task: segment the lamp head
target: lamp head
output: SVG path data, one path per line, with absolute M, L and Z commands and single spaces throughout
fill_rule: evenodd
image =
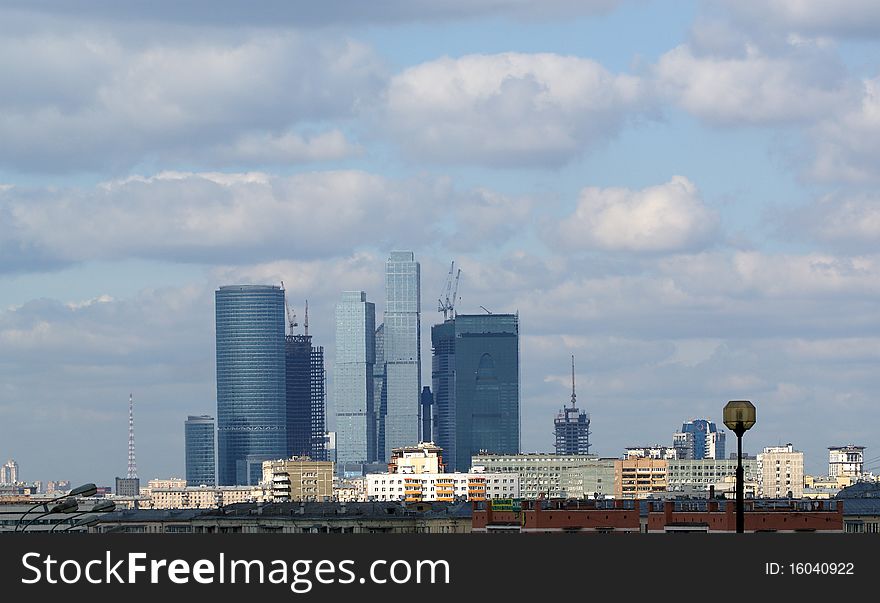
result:
M 756 407 L 749 401 L 739 400 L 737 401 L 729 401 L 723 410 L 723 421 L 726 426 L 739 436 L 756 424 Z
M 49 511 L 49 513 L 71 513 L 75 512 L 78 508 L 78 503 L 74 500 L 68 499 L 53 506 Z
M 97 492 L 97 486 L 93 483 L 88 483 L 80 486 L 74 489 L 69 492 L 68 496 L 80 496 L 87 497 L 94 496 Z

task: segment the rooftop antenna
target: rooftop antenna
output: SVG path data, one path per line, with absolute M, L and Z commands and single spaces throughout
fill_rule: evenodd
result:
M 305 307 L 304 328 L 304 335 L 308 337 L 308 328 L 309 324 L 308 317 L 308 300 L 305 300 Z
M 128 438 L 128 458 L 127 479 L 137 479 L 137 472 L 135 454 L 134 433 L 133 410 L 133 397 L 130 393 L 129 402 L 129 415 Z
M 576 403 L 575 380 L 575 369 L 574 354 L 571 358 L 572 362 L 572 387 L 571 402 L 572 408 L 576 408 Z

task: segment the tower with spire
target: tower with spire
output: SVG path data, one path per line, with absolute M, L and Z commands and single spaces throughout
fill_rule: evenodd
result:
M 555 451 L 557 455 L 589 455 L 590 417 L 589 413 L 579 411 L 576 402 L 575 371 L 574 354 L 571 359 L 571 393 L 570 406 L 564 406 L 556 416 L 554 422 L 555 444 Z
M 133 403 L 133 396 L 131 393 L 129 397 L 128 414 L 128 460 L 127 473 L 125 478 L 116 477 L 116 495 L 123 496 L 135 497 L 139 496 L 139 479 L 137 475 L 134 436 Z

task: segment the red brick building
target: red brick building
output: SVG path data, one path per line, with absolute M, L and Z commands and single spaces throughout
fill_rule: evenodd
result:
M 744 501 L 744 532 L 843 532 L 843 504 L 839 501 L 811 501 L 780 499 L 756 499 Z M 734 500 L 716 500 L 695 499 L 687 500 L 652 501 L 647 503 L 647 532 L 692 532 L 723 533 L 736 531 L 736 505 Z
M 581 500 L 554 499 L 521 501 L 520 506 L 507 510 L 505 505 L 496 503 L 494 507 L 490 501 L 474 504 L 472 532 L 496 532 L 542 533 L 551 532 L 576 533 L 638 533 L 640 529 L 640 512 L 639 501 Z

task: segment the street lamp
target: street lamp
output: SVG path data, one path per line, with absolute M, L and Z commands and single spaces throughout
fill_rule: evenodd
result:
M 92 525 L 88 523 L 91 519 L 98 520 L 97 515 L 91 518 L 83 519 L 73 522 L 75 518 L 90 514 L 105 513 L 115 510 L 116 506 L 114 502 L 105 500 L 97 503 L 91 509 L 79 511 L 70 518 L 71 525 L 62 531 L 68 531 L 73 527 L 81 527 L 84 525 Z M 57 522 L 49 532 L 54 532 L 61 524 L 61 522 Z
M 742 461 L 742 437 L 745 432 L 756 424 L 756 407 L 749 401 L 729 401 L 723 410 L 723 423 L 737 435 L 737 456 L 738 462 L 736 474 L 736 533 L 744 533 L 744 473 Z
M 97 492 L 97 486 L 93 483 L 87 483 L 72 490 L 67 494 L 48 501 L 38 503 L 29 508 L 19 519 L 15 527 L 15 533 L 19 530 L 26 516 L 39 506 L 43 506 L 44 513 L 41 517 L 51 512 L 48 505 L 51 503 L 56 503 L 64 499 L 79 496 L 87 497 L 94 496 Z M 32 520 L 28 525 L 33 522 Z
M 77 511 L 78 507 L 77 501 L 69 499 L 55 505 L 42 514 L 37 516 L 24 525 L 21 531 L 25 532 L 29 526 L 39 519 L 47 515 L 59 513 L 73 513 Z

